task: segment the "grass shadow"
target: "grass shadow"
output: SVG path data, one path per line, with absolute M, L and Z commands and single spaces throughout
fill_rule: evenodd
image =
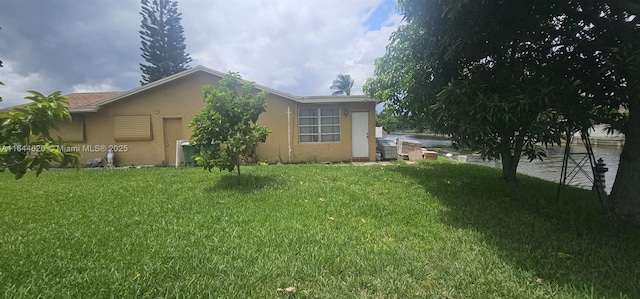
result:
M 226 191 L 230 191 L 242 193 L 252 193 L 264 189 L 271 185 L 277 184 L 277 181 L 274 177 L 266 175 L 250 174 L 244 174 L 240 175 L 234 174 L 226 174 L 220 176 L 218 180 L 213 185 L 206 188 L 205 191 L 207 192 Z
M 435 162 L 412 166 L 399 166 L 393 170 L 417 182 L 430 194 L 447 208 L 442 220 L 445 224 L 457 228 L 480 232 L 486 242 L 493 245 L 499 252 L 501 259 L 516 267 L 527 271 L 547 282 L 568 286 L 577 290 L 588 290 L 596 297 L 617 297 L 640 298 L 640 250 L 640 233 L 612 222 L 600 213 L 597 195 L 591 191 L 568 187 L 561 201 L 556 200 L 557 184 L 526 176 L 519 176 L 519 182 L 509 183 L 501 181 L 498 170 L 480 166 L 465 164 L 452 165 Z

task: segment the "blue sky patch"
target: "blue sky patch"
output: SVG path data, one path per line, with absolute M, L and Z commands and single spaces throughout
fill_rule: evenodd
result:
M 385 0 L 382 4 L 377 7 L 375 11 L 371 14 L 364 24 L 368 29 L 369 31 L 374 30 L 379 30 L 392 13 L 392 12 L 396 12 L 395 6 L 396 2 L 395 0 Z

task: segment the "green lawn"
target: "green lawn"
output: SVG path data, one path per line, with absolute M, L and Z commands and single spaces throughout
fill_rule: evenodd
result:
M 640 298 L 640 234 L 619 228 L 598 214 L 597 196 L 588 190 L 568 189 L 561 203 L 556 201 L 557 184 L 523 176 L 517 184 L 502 184 L 497 170 L 468 164 L 453 164 L 440 161 L 408 165 L 376 166 L 305 165 L 253 166 L 243 168 L 243 182 L 234 175 L 191 168 L 166 168 L 113 170 L 49 171 L 36 178 L 32 173 L 16 182 L 9 173 L 0 174 L 0 297 L 44 298 L 163 297 L 277 298 Z M 296 286 L 295 295 L 276 290 Z

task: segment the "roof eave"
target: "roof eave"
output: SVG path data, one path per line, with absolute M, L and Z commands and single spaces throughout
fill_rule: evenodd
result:
M 99 107 L 95 106 L 88 106 L 86 107 L 70 108 L 69 111 L 71 113 L 88 113 L 97 112 L 101 109 Z
M 223 78 L 226 74 L 200 65 L 173 75 L 136 88 L 124 93 L 111 98 L 106 99 L 97 103 L 96 102 L 96 107 L 100 107 L 127 97 L 132 95 L 155 87 L 163 84 L 189 75 L 201 71 Z M 299 99 L 300 97 L 295 96 L 282 92 L 275 90 L 271 88 L 254 83 L 254 87 L 261 90 L 265 91 L 271 94 L 277 95 L 295 101 Z M 242 80 L 248 82 L 250 81 Z
M 379 101 L 369 99 L 365 96 L 355 95 L 357 96 L 311 96 L 299 97 L 296 101 L 300 103 L 310 103 L 314 104 L 325 103 L 356 103 L 369 102 L 373 102 L 377 104 Z

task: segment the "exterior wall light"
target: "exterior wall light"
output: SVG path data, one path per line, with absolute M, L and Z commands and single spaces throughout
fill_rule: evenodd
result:
M 345 109 L 343 109 L 343 113 L 345 117 L 346 116 L 348 115 L 348 111 L 345 107 Z

